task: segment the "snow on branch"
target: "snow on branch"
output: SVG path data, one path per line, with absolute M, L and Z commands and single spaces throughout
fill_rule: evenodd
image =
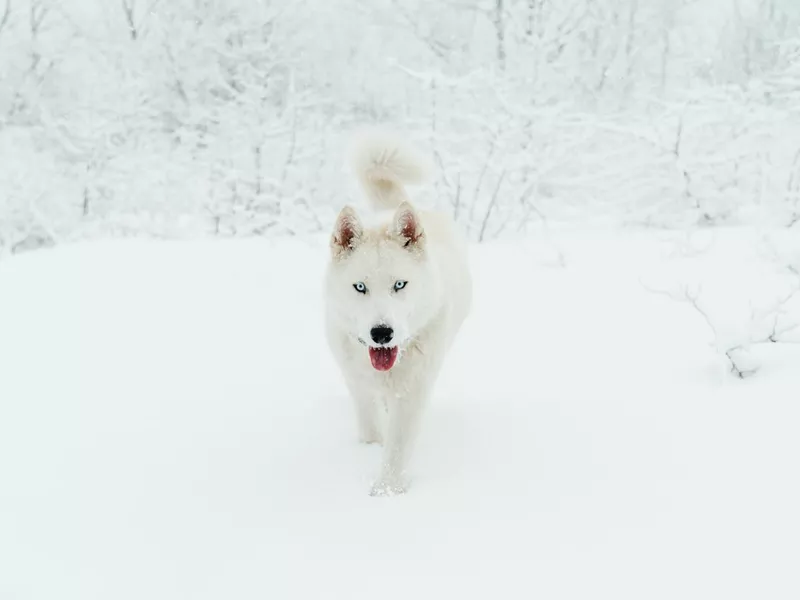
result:
M 759 346 L 800 344 L 800 241 L 786 237 L 776 241 L 784 242 L 780 250 L 776 249 L 775 239 L 768 238 L 761 241 L 766 250 L 755 257 L 744 255 L 723 257 L 720 263 L 719 250 L 713 246 L 704 248 L 681 264 L 679 279 L 696 279 L 690 283 L 685 281 L 672 290 L 641 282 L 645 289 L 691 307 L 712 335 L 712 345 L 716 352 L 725 358 L 731 371 L 736 377 L 743 379 L 756 374 L 762 365 L 755 353 Z M 706 267 L 710 271 L 705 275 L 692 273 L 689 265 L 717 252 L 717 257 Z M 739 248 L 756 248 L 755 243 L 751 246 L 742 245 L 746 238 L 735 241 Z
M 297 0 L 198 2 L 191 0 L 114 0 L 93 16 L 79 14 L 66 2 L 0 0 L 0 139 L 0 145 L 23 139 L 24 163 L 48 166 L 47 190 L 7 172 L 0 176 L 0 197 L 22 207 L 46 190 L 38 211 L 63 239 L 120 231 L 168 236 L 191 225 L 204 233 L 224 235 L 287 235 L 326 228 L 329 214 L 356 193 L 344 175 L 342 150 L 349 132 L 369 122 L 401 127 L 431 151 L 438 169 L 432 190 L 420 189 L 419 198 L 450 211 L 475 242 L 574 223 L 663 228 L 707 228 L 765 221 L 797 232 L 800 221 L 800 62 L 799 15 L 777 3 L 743 0 L 746 17 L 713 8 L 711 0 L 674 4 L 635 0 L 621 2 L 473 0 L 408 5 L 395 0 L 349 11 L 339 0 L 324 2 L 314 12 Z M 14 209 L 14 219 L 36 220 L 30 209 Z M 692 39 L 698 46 L 690 51 L 679 40 Z

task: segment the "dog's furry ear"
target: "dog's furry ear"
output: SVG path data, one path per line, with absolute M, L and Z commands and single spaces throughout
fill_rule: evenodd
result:
M 407 202 L 403 202 L 398 208 L 395 214 L 394 221 L 394 233 L 399 237 L 401 242 L 404 247 L 414 250 L 422 250 L 425 240 L 424 231 L 419 216 L 411 204 Z
M 338 258 L 355 249 L 359 242 L 363 233 L 363 227 L 359 218 L 354 209 L 349 206 L 345 206 L 340 212 L 336 220 L 331 240 L 331 250 L 334 258 Z

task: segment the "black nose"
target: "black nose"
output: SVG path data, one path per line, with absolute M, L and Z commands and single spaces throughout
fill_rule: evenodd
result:
M 391 327 L 383 326 L 377 326 L 372 328 L 370 333 L 373 341 L 378 344 L 388 344 L 392 340 L 393 336 L 393 330 Z

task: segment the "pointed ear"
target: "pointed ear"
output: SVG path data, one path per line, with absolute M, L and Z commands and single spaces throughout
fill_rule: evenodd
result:
M 398 208 L 395 214 L 393 224 L 394 234 L 398 236 L 403 246 L 410 249 L 422 249 L 425 240 L 424 231 L 419 216 L 413 206 L 408 202 L 403 202 Z
M 333 257 L 337 258 L 342 256 L 356 248 L 363 234 L 363 228 L 360 220 L 354 209 L 349 206 L 345 206 L 338 215 L 336 221 L 331 239 L 331 249 Z

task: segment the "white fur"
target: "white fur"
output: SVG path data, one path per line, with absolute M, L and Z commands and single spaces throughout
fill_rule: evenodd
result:
M 363 131 L 356 136 L 351 153 L 352 168 L 367 195 L 370 205 L 377 209 L 394 210 L 404 201 L 409 200 L 404 186 L 424 183 L 430 176 L 431 164 L 416 152 L 409 142 L 393 134 L 377 130 Z
M 371 491 L 372 495 L 386 495 L 404 492 L 407 486 L 406 469 L 423 410 L 428 400 L 446 354 L 470 308 L 472 289 L 465 244 L 451 219 L 442 213 L 416 211 L 408 201 L 405 183 L 419 182 L 428 167 L 409 147 L 384 134 L 360 137 L 357 143 L 353 165 L 373 208 L 395 211 L 381 217 L 377 225 L 365 227 L 353 208 L 345 207 L 337 220 L 331 240 L 332 257 L 326 275 L 326 318 L 328 342 L 355 403 L 359 437 L 363 443 L 383 443 L 383 456 L 380 474 Z M 398 346 L 398 360 L 389 371 L 379 371 L 373 368 L 369 355 L 370 329 L 380 323 L 395 329 L 395 339 L 389 344 Z M 361 295 L 352 287 L 355 282 L 364 282 L 370 291 Z M 406 288 L 394 293 L 393 286 L 396 280 L 408 281 Z

